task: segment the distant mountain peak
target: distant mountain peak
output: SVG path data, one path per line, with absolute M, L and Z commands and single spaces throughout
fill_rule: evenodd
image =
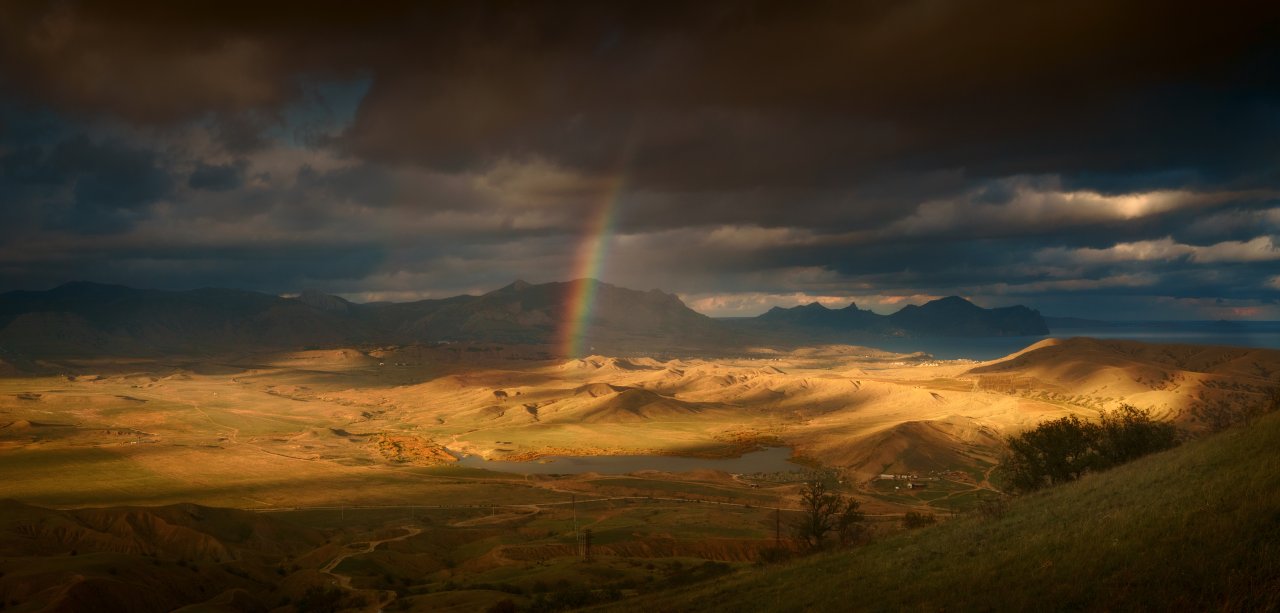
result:
M 1024 306 L 1020 306 L 986 309 L 958 296 L 948 296 L 917 306 L 908 306 L 889 316 L 889 320 L 904 330 L 914 334 L 932 336 L 1015 336 L 1047 334 L 1049 330 L 1039 313 Z
M 85 281 L 72 281 L 58 286 L 46 292 L 34 292 L 33 295 L 40 295 L 61 300 L 68 300 L 91 303 L 109 302 L 134 297 L 147 291 L 114 284 L 107 284 Z
M 972 306 L 977 308 L 981 308 L 970 301 L 959 296 L 951 295 L 931 301 L 925 304 L 926 307 L 930 304 L 943 305 Z
M 305 290 L 294 299 L 322 311 L 335 312 L 345 312 L 349 310 L 351 306 L 350 302 L 340 297 L 313 290 Z
M 338 296 L 315 290 L 308 289 L 301 292 L 298 297 L 301 298 L 330 298 L 347 302 L 346 300 Z
M 524 291 L 530 289 L 533 285 L 521 279 L 517 279 L 511 283 L 493 292 L 496 293 L 507 293 Z
M 88 281 L 77 280 L 64 283 L 50 290 L 50 292 L 65 293 L 76 293 L 94 291 L 116 291 L 125 290 L 134 291 L 134 288 L 116 284 L 107 284 Z
M 846 330 L 861 329 L 873 324 L 872 318 L 879 317 L 867 311 L 858 310 L 855 305 L 834 310 L 819 302 L 815 301 L 810 303 L 789 308 L 775 307 L 759 317 L 759 319 L 785 325 L 791 325 L 812 328 L 829 328 Z
M 562 337 L 569 314 L 581 312 L 580 331 L 586 347 L 608 347 L 619 350 L 738 346 L 745 343 L 802 338 L 827 342 L 901 336 L 998 336 L 1047 334 L 1047 329 L 1039 313 L 1021 306 L 985 309 L 954 295 L 884 317 L 851 303 L 835 310 L 818 301 L 789 308 L 775 307 L 741 328 L 746 335 L 689 308 L 677 295 L 655 289 L 642 291 L 612 285 L 591 277 L 533 285 L 520 279 L 490 293 L 402 303 L 354 304 L 340 297 L 310 290 L 289 298 L 245 290 L 211 288 L 185 291 L 142 290 L 89 282 L 72 282 L 44 292 L 11 292 L 0 294 L 0 343 L 34 355 L 140 355 L 209 353 L 244 348 L 278 348 L 469 341 L 537 345 L 552 344 Z M 579 301 L 588 296 L 594 299 L 586 310 Z
M 996 336 L 1045 334 L 1048 330 L 1039 314 L 1032 310 L 1019 306 L 994 309 L 986 309 L 958 296 L 949 296 L 918 305 L 908 305 L 892 315 L 882 316 L 866 310 L 859 309 L 855 302 L 835 311 L 817 302 L 790 308 L 775 307 L 757 318 L 763 321 L 804 328 L 812 332 L 899 336 Z
M 0 345 L 40 356 L 206 354 L 248 348 L 275 349 L 425 343 L 453 341 L 541 345 L 556 343 L 585 289 L 593 300 L 580 325 L 586 347 L 608 347 L 610 351 L 667 350 L 677 347 L 716 347 L 741 342 L 716 321 L 687 307 L 678 296 L 657 290 L 640 291 L 611 285 L 591 278 L 531 285 L 521 279 L 490 293 L 402 303 L 354 304 L 340 297 L 311 290 L 289 297 L 242 290 L 211 288 L 181 291 L 143 290 L 83 282 L 64 285 L 58 290 L 0 293 Z
M 72 280 L 54 287 L 51 291 L 85 288 L 86 287 L 106 287 L 110 285 L 95 282 L 79 280 Z

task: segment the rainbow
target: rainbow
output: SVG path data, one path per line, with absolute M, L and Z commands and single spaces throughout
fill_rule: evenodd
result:
M 594 311 L 598 281 L 603 274 L 609 246 L 613 236 L 618 203 L 625 187 L 625 174 L 617 171 L 610 180 L 604 191 L 604 196 L 589 220 L 575 258 L 571 280 L 568 285 L 566 320 L 561 324 L 560 353 L 571 359 L 585 357 L 584 343 L 587 327 Z

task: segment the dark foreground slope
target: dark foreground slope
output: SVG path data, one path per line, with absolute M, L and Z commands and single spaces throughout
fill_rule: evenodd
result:
M 838 610 L 898 611 L 1065 610 L 1267 611 L 1280 609 L 1280 453 L 1280 414 L 1273 414 L 1247 427 L 1234 429 L 1070 484 L 1013 500 L 1002 517 L 969 516 L 880 541 L 858 549 L 750 571 L 716 583 L 621 602 L 619 609 L 659 611 Z
M 325 533 L 280 522 L 271 517 L 243 511 L 185 504 L 162 507 L 58 510 L 36 507 L 9 500 L 0 500 L 0 609 L 16 611 L 171 611 L 188 604 L 207 603 L 207 610 L 266 611 L 286 598 L 299 599 L 309 587 L 326 584 L 333 579 L 314 570 L 318 562 L 306 559 L 326 560 L 338 546 L 329 544 Z

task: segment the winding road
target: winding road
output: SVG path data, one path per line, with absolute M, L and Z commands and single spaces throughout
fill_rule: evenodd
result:
M 335 572 L 336 567 L 343 561 L 348 558 L 373 552 L 379 545 L 389 542 L 401 541 L 422 533 L 422 529 L 414 526 L 400 526 L 406 533 L 398 536 L 364 542 L 364 549 L 350 549 L 351 545 L 347 545 L 348 549 L 334 558 L 330 562 L 320 569 L 321 573 L 327 574 L 334 578 L 339 586 L 349 591 L 353 590 L 351 583 L 352 577 Z M 370 605 L 364 610 L 379 611 L 388 603 L 398 597 L 394 591 L 386 590 L 378 590 L 381 594 L 378 601 Z

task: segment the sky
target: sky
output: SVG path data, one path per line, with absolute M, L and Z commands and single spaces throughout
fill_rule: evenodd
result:
M 315 289 L 360 301 L 421 299 L 490 291 L 519 278 L 532 283 L 568 280 L 585 272 L 619 286 L 675 292 L 693 308 L 713 316 L 745 316 L 796 304 L 857 305 L 884 313 L 941 296 L 960 295 L 987 307 L 1025 304 L 1047 315 L 1116 319 L 1280 319 L 1280 4 L 1272 2 L 958 1 L 812 2 L 320 2 L 0 2 L 0 291 L 46 289 L 75 279 L 162 289 L 229 287 L 283 294 Z

